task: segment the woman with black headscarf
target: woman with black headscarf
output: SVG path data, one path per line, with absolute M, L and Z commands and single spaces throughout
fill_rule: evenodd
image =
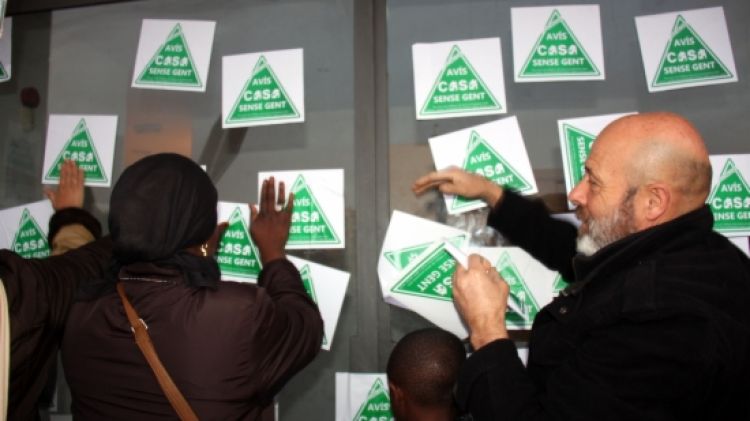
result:
M 209 178 L 193 161 L 175 154 L 160 154 L 143 159 L 125 170 L 113 190 L 110 202 L 109 228 L 114 244 L 112 267 L 109 275 L 82 291 L 69 316 L 62 345 L 65 373 L 73 395 L 73 414 L 76 419 L 142 420 L 176 418 L 176 413 L 136 343 L 121 299 L 114 287 L 120 282 L 125 295 L 145 324 L 158 357 L 189 405 L 201 420 L 255 420 L 270 407 L 274 396 L 288 379 L 308 363 L 318 352 L 322 338 L 322 321 L 316 305 L 307 297 L 298 270 L 283 256 L 290 223 L 291 194 L 288 208 L 278 211 L 273 179 L 264 181 L 259 212 L 253 208 L 251 234 L 258 249 L 263 267 L 257 286 L 219 281 L 220 271 L 212 256 L 222 229 L 216 226 L 217 192 Z M 284 203 L 283 183 L 279 189 L 279 203 Z

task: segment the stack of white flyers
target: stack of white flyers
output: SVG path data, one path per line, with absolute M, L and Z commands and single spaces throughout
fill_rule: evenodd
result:
M 464 231 L 401 212 L 395 211 L 392 216 L 378 263 L 378 271 L 383 297 L 387 302 L 413 311 L 440 327 L 462 337 L 467 336 L 468 332 L 453 303 L 453 275 L 457 266 L 468 254 L 477 253 L 488 259 L 509 285 L 511 291 L 506 318 L 507 329 L 529 329 L 538 311 L 553 299 L 553 285 L 557 277 L 557 273 L 549 270 L 518 247 L 486 248 L 468 248 L 470 234 Z
M 463 337 L 466 331 L 456 311 L 452 301 L 452 278 L 457 261 L 445 250 L 444 240 L 448 240 L 461 250 L 465 250 L 470 236 L 464 231 L 398 211 L 394 211 L 385 237 L 378 264 L 378 272 L 383 296 L 386 302 L 414 311 L 441 327 Z

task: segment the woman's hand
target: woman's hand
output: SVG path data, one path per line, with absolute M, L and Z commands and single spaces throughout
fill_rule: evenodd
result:
M 55 190 L 47 187 L 43 190 L 50 201 L 54 210 L 57 211 L 70 207 L 77 208 L 82 208 L 84 200 L 84 171 L 79 168 L 73 160 L 65 160 L 61 167 L 59 184 Z
M 284 203 L 285 187 L 283 182 L 279 183 L 278 198 L 275 189 L 275 181 L 272 177 L 262 182 L 260 206 L 251 205 L 251 220 L 250 233 L 255 244 L 258 248 L 262 264 L 265 265 L 269 262 L 285 256 L 285 246 L 288 239 L 293 208 L 294 194 L 290 192 L 285 208 Z M 277 211 L 277 204 L 281 209 Z

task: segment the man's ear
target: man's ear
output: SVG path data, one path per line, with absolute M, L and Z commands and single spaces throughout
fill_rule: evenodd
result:
M 391 411 L 397 421 L 398 421 L 399 416 L 403 416 L 405 407 L 407 403 L 404 391 L 395 384 L 389 380 L 388 383 L 391 406 Z
M 395 384 L 389 380 L 388 383 L 390 398 L 392 401 L 396 396 L 399 397 L 399 398 L 403 396 L 403 390 L 400 388 Z
M 643 216 L 646 223 L 650 226 L 663 222 L 662 218 L 670 211 L 673 205 L 673 201 L 672 192 L 665 183 L 658 182 L 654 183 L 650 183 L 644 186 L 645 199 Z

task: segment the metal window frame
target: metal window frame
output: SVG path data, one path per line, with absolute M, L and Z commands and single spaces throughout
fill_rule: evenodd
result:
M 354 0 L 354 85 L 355 133 L 356 201 L 356 277 L 356 312 L 358 333 L 349 339 L 351 347 L 349 370 L 353 372 L 383 371 L 392 346 L 390 331 L 390 311 L 387 303 L 379 298 L 381 293 L 376 268 L 381 245 L 388 225 L 390 207 L 389 200 L 388 123 L 387 32 L 387 0 L 360 1 Z

